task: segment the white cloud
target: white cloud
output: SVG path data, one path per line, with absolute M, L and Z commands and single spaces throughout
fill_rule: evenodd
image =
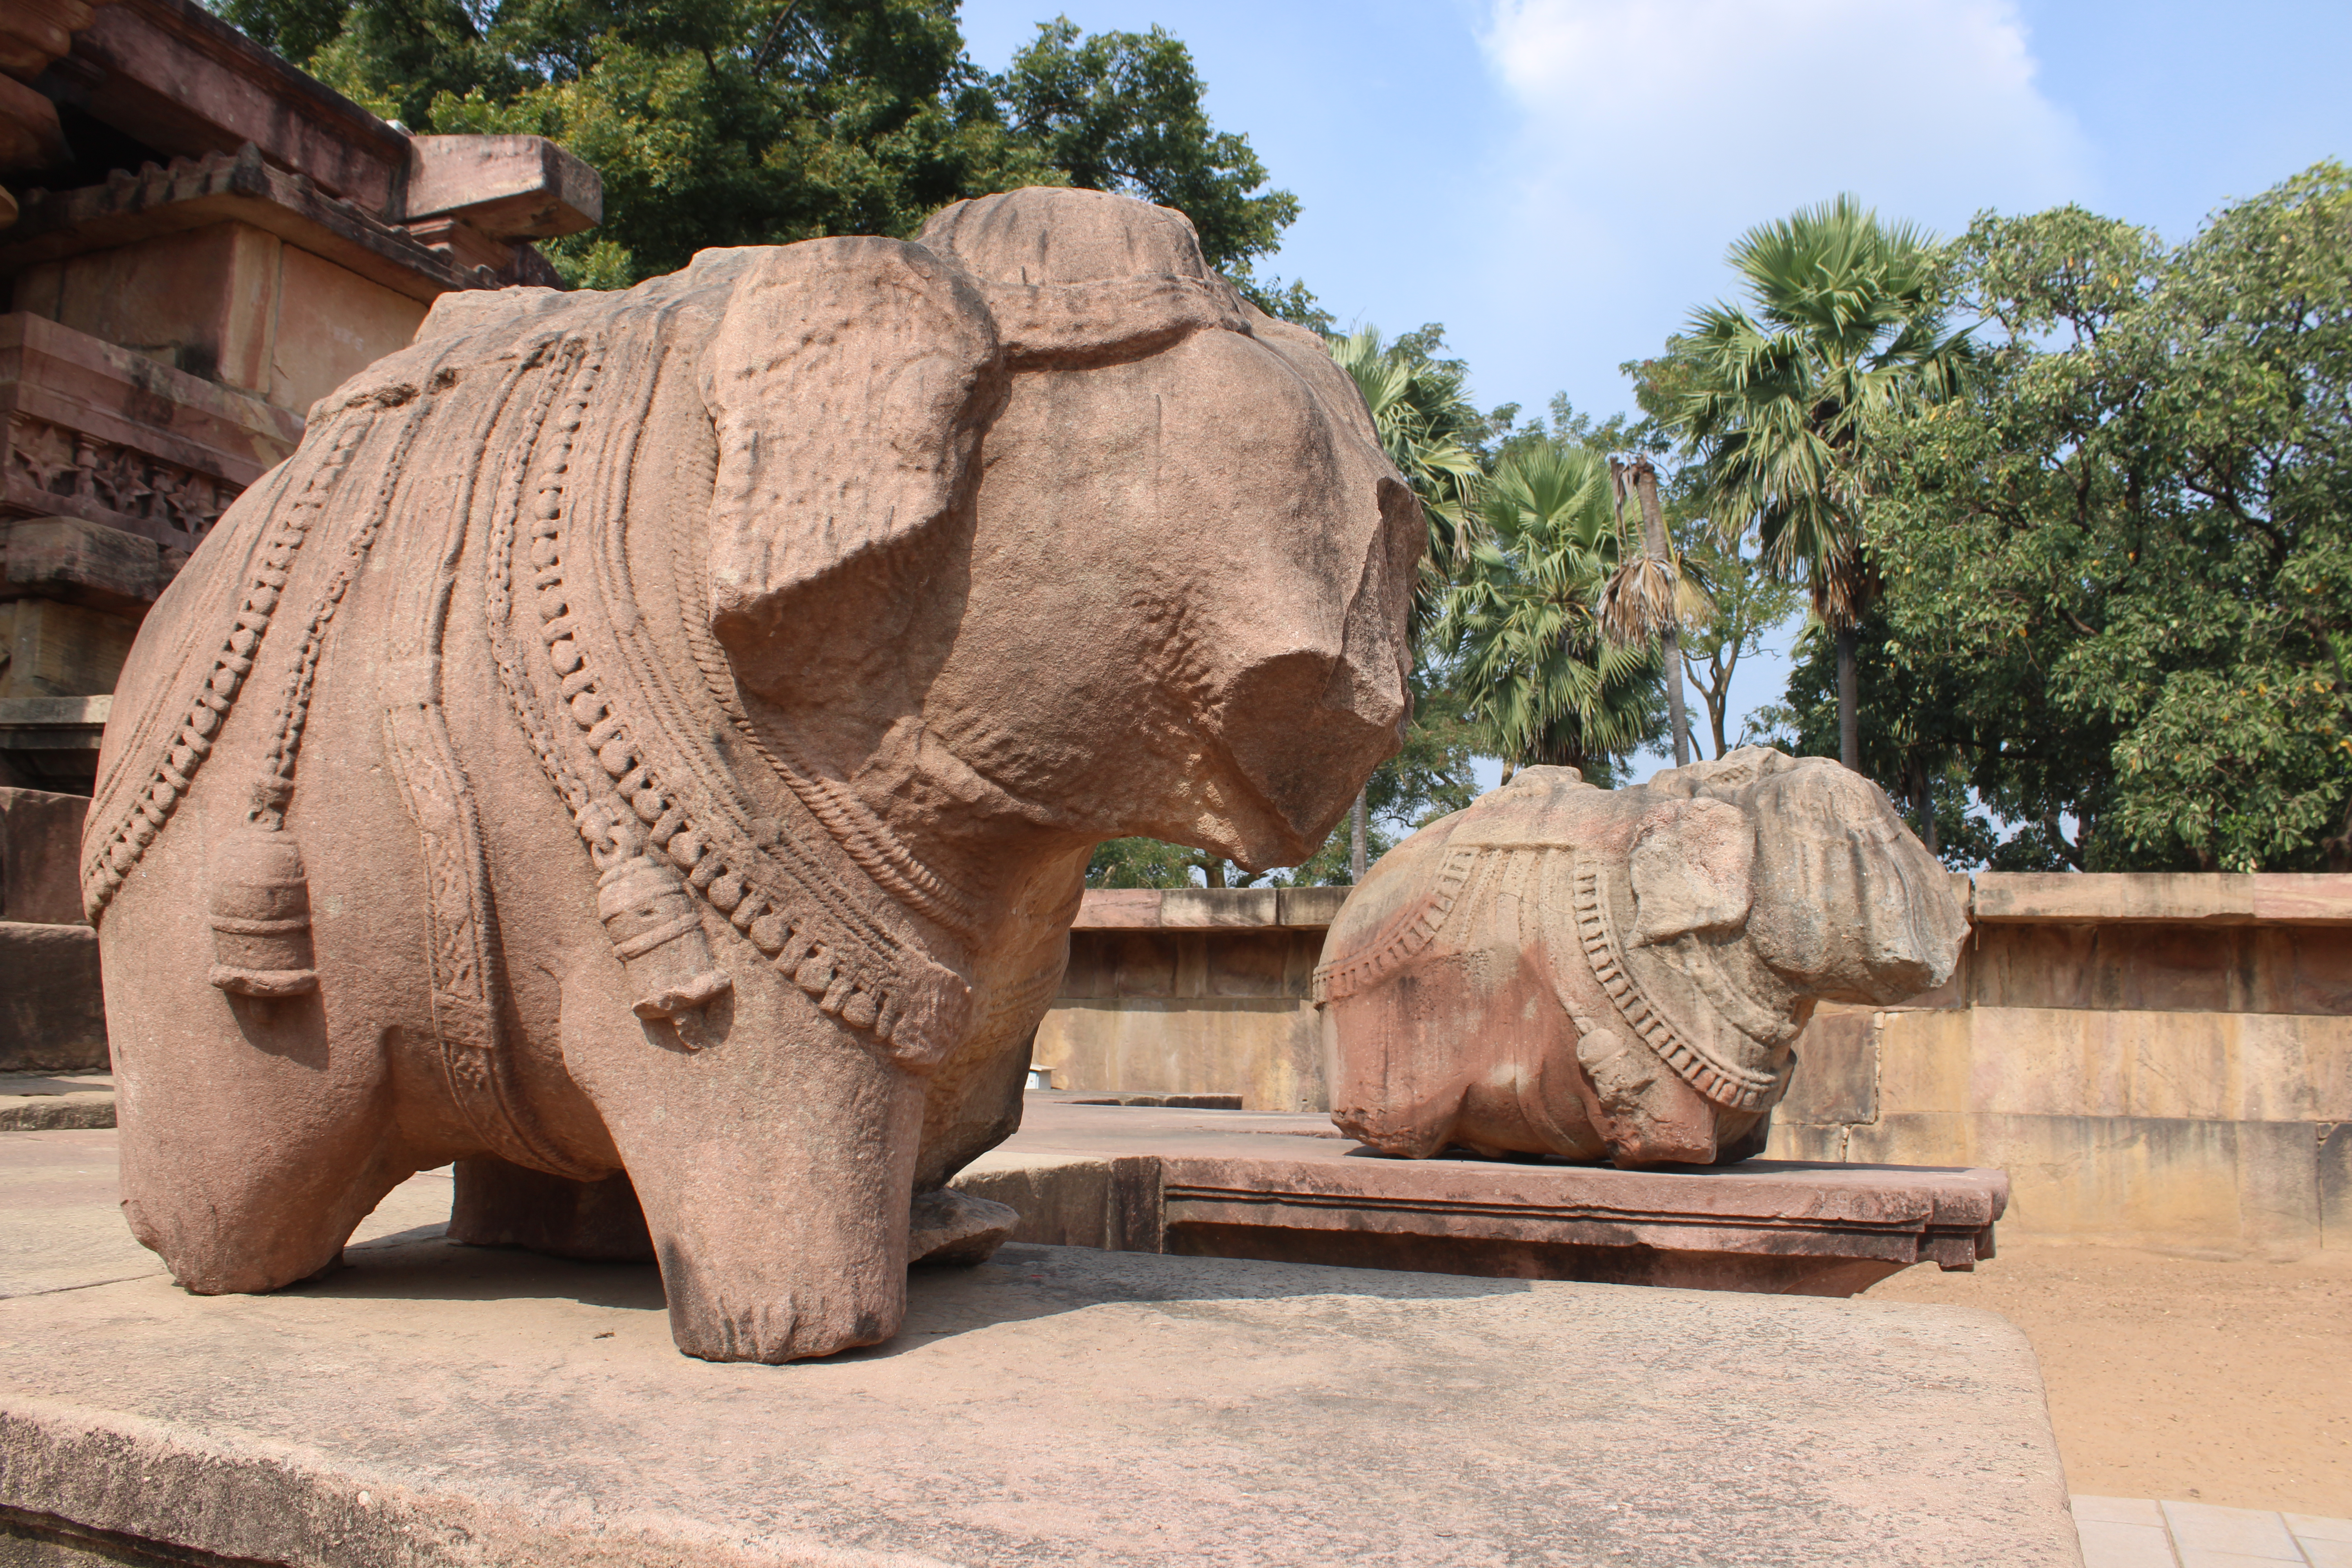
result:
M 1493 68 L 1526 114 L 1533 141 L 1581 167 L 1554 170 L 1574 186 L 1601 182 L 1675 205 L 1773 212 L 1849 187 L 1891 209 L 1927 206 L 1947 222 L 1990 201 L 2040 203 L 2074 189 L 2083 159 L 2083 140 L 2070 118 L 2042 96 L 2024 28 L 2012 0 L 1496 0 L 1483 43 Z
M 1491 0 L 1480 39 L 1491 87 L 1512 110 L 1516 127 L 1483 151 L 1481 178 L 1465 182 L 1455 199 L 1478 213 L 1486 231 L 1464 279 L 1490 308 L 1456 309 L 1457 340 L 1492 392 L 1536 406 L 1556 386 L 1598 414 L 1629 402 L 1616 363 L 1653 353 L 1692 310 L 1731 286 L 1721 261 L 1727 242 L 1749 226 L 1849 190 L 1886 216 L 1955 233 L 1979 207 L 2027 210 L 2083 195 L 2089 150 L 2073 118 L 2041 92 L 2030 41 L 2013 0 Z

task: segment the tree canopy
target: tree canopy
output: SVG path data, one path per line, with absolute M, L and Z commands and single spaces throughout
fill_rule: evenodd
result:
M 1661 734 L 1671 628 L 1723 750 L 1730 669 L 1790 608 L 1784 583 L 1801 577 L 1816 609 L 1766 731 L 1806 751 L 1843 754 L 1888 788 L 1954 864 L 2095 868 L 2352 869 L 2352 171 L 2330 162 L 2217 214 L 2184 244 L 2073 206 L 2017 217 L 1987 213 L 1948 245 L 1841 199 L 1752 230 L 1731 247 L 1743 299 L 1701 309 L 1657 358 L 1628 365 L 1641 413 L 1597 421 L 1556 399 L 1548 421 L 1476 411 L 1441 330 L 1333 339 L 1388 450 L 1430 515 L 1431 561 L 1415 596 L 1416 717 L 1405 752 L 1367 786 L 1374 847 L 1469 800 L 1472 749 L 1609 772 Z M 561 141 L 604 174 L 604 226 L 544 247 L 572 282 L 614 288 L 680 267 L 698 248 L 852 233 L 908 234 L 949 201 L 1038 183 L 1119 191 L 1186 211 L 1210 258 L 1263 308 L 1329 334 L 1332 321 L 1304 286 L 1256 273 L 1299 212 L 1242 135 L 1214 126 L 1189 50 L 1164 29 L 1087 35 L 1065 16 L 1044 22 L 1000 76 L 972 63 L 948 0 L 211 0 L 233 22 L 372 109 L 420 132 L 525 132 Z M 1122 839 L 1096 858 L 1097 883 L 1244 879 L 1203 853 Z M 1341 838 L 1287 879 L 1343 879 Z
M 1482 531 L 1447 605 L 1443 633 L 1471 710 L 1508 767 L 1534 763 L 1570 766 L 1605 776 L 1611 759 L 1654 741 L 1664 730 L 1663 661 L 1654 640 L 1623 641 L 1606 634 L 1600 613 L 1601 594 L 1627 552 L 1606 458 L 1589 447 L 1548 443 L 1507 453 L 1486 482 L 1481 508 Z
M 1957 248 L 1948 287 L 1956 309 L 1976 319 L 1987 360 L 1962 397 L 1880 420 L 1871 541 L 1887 576 L 1885 657 L 1904 679 L 1906 706 L 1960 750 L 1977 794 L 2002 817 L 2032 825 L 2039 849 L 2082 868 L 2352 869 L 2352 171 L 2330 162 L 2221 212 L 2186 243 L 2168 248 L 2148 231 L 2071 206 L 2022 217 L 1980 216 Z
M 1805 581 L 1817 615 L 1839 635 L 1841 756 L 1858 768 L 1853 636 L 1882 585 L 1864 538 L 1866 434 L 1873 414 L 1948 388 L 1966 360 L 1965 340 L 1944 330 L 1939 248 L 1928 236 L 1908 225 L 1885 223 L 1849 195 L 1750 229 L 1731 246 L 1727 258 L 1749 297 L 1748 306 L 1722 302 L 1701 308 L 1670 352 L 1681 362 L 1673 419 L 1685 447 L 1698 460 L 1710 509 L 1729 538 L 1756 528 L 1764 564 L 1780 576 Z
M 216 0 L 224 16 L 372 110 L 419 132 L 540 133 L 565 145 L 604 176 L 607 216 L 600 229 L 543 246 L 570 281 L 613 288 L 677 268 L 698 248 L 857 233 L 910 236 L 930 212 L 957 199 L 1043 183 L 1116 190 L 1181 208 L 1195 222 L 1208 258 L 1270 311 L 1320 327 L 1329 321 L 1302 285 L 1259 279 L 1252 270 L 1299 212 L 1296 196 L 1275 188 L 1244 136 L 1216 130 L 1202 107 L 1203 88 L 1184 44 L 1162 31 L 1085 36 L 1065 18 L 1047 23 L 999 77 L 970 60 L 950 0 Z

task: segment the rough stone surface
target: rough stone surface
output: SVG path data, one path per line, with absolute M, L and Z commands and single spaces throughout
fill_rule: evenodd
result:
M 78 852 L 83 819 L 89 805 L 88 797 L 35 790 L 0 788 L 0 921 L 55 924 L 84 924 L 78 887 Z
M 262 401 L 58 323 L 35 309 L 0 315 L 0 409 L 9 416 L 0 466 L 0 496 L 12 514 L 78 516 L 151 538 L 173 550 L 191 551 L 230 501 L 294 449 L 303 429 L 300 417 Z
M 1328 1107 L 1320 1023 L 1308 994 L 1322 941 L 1320 931 L 1235 928 L 1220 921 L 1204 929 L 1164 925 L 1137 929 L 1074 929 L 1060 994 L 1039 1027 L 1032 1050 L 1034 1063 L 1051 1070 L 1057 1084 L 1175 1094 L 1239 1092 L 1253 1110 L 1293 1111 Z
M 141 617 L 184 558 L 184 552 L 172 551 L 154 539 L 78 518 L 17 519 L 5 530 L 5 574 L 7 592 L 26 591 L 98 609 Z
M 1992 1229 L 2006 1203 L 2009 1181 L 2001 1171 L 1752 1162 L 1730 1168 L 1649 1171 L 1446 1158 L 1411 1162 L 1371 1154 L 1310 1115 L 1190 1111 L 1089 1103 L 1083 1095 L 1030 1096 L 1022 1131 L 961 1173 L 958 1186 L 1017 1210 L 1019 1241 L 1515 1278 L 1566 1279 L 1738 1291 L 1847 1296 L 1916 1263 L 1965 1271 L 1992 1254 Z
M 476 292 L 441 300 L 416 342 L 320 402 L 298 455 L 228 511 L 148 617 L 117 692 L 84 847 L 83 891 L 105 951 L 131 1226 L 194 1291 L 266 1291 L 312 1274 L 382 1194 L 413 1171 L 461 1160 L 460 1186 L 517 1168 L 578 1184 L 627 1173 L 665 1267 L 677 1342 L 695 1355 L 778 1361 L 887 1339 L 903 1308 L 910 1203 L 1012 1130 L 1036 1023 L 1056 988 L 1092 844 L 1129 832 L 1181 837 L 1258 867 L 1302 858 L 1396 741 L 1404 708 L 1404 615 L 1424 531 L 1352 387 L 1313 335 L 1255 313 L 1208 269 L 1181 216 L 1097 192 L 1027 191 L 947 208 L 915 243 L 861 237 L 719 252 L 627 293 Z
M 568 152 L 541 137 L 519 135 L 418 136 L 409 138 L 410 166 L 405 193 L 406 217 L 411 220 L 446 215 L 463 218 L 472 228 L 494 239 L 561 237 L 593 227 L 603 218 L 602 176 Z
M 86 926 L 10 921 L 0 921 L 0 1072 L 104 1070 L 110 1063 L 98 934 Z
M 9 786 L 47 794 L 69 793 L 86 801 L 94 779 L 104 723 L 112 700 L 110 695 L 41 696 L 0 695 L 0 776 Z M 0 631 L 14 620 L 13 647 L 21 654 L 31 641 L 37 653 L 48 654 L 54 647 L 47 636 L 26 637 L 27 610 L 49 612 L 37 618 L 44 631 L 55 623 L 56 612 L 93 614 L 46 600 L 20 600 L 0 604 Z M 8 675 L 22 675 L 12 661 Z M 126 648 L 130 639 L 127 627 L 122 644 Z
M 93 1535 L 150 1552 L 350 1568 L 1104 1563 L 1684 1565 L 2071 1568 L 2080 1563 L 2032 1354 L 2010 1324 L 1979 1311 L 1007 1247 L 988 1265 L 912 1275 L 907 1330 L 887 1346 L 789 1367 L 682 1363 L 669 1348 L 656 1270 L 450 1246 L 424 1219 L 448 1184 L 420 1176 L 366 1224 L 342 1270 L 272 1297 L 206 1299 L 174 1289 L 89 1193 L 97 1133 L 28 1133 L 0 1142 L 10 1243 L 0 1305 L 0 1505 L 15 1533 L 0 1551 Z M 24 1263 L 29 1194 L 47 1196 L 42 1265 Z M 77 1226 L 94 1247 L 64 1269 Z
M 1330 930 L 1314 982 L 1334 1071 L 1332 1118 L 1342 1129 L 1384 1152 L 1423 1159 L 1457 1145 L 1488 1155 L 1525 1152 L 1612 1159 L 1621 1165 L 1722 1163 L 1759 1152 L 1794 1063 L 1789 1046 L 1819 1000 L 1893 1004 L 1945 982 L 1969 929 L 1948 877 L 1872 784 L 1832 763 L 1750 747 L 1613 793 L 1585 784 L 1573 769 L 1535 768 L 1399 845 L 1351 896 Z

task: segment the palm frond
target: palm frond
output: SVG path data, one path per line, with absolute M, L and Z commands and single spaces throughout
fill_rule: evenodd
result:
M 1695 374 L 1675 414 L 1685 447 L 1702 464 L 1709 512 L 1729 534 L 1757 527 L 1767 568 L 1784 580 L 1805 579 L 1818 611 L 1834 625 L 1853 625 L 1874 591 L 1860 522 L 1865 494 L 1861 477 L 1865 421 L 1905 400 L 1947 395 L 1958 389 L 1972 353 L 1965 332 L 1946 331 L 1941 305 L 1942 247 L 1926 230 L 1885 221 L 1849 195 L 1749 230 L 1730 246 L 1727 258 L 1747 285 L 1748 307 L 1720 301 L 1695 311 L 1680 351 Z

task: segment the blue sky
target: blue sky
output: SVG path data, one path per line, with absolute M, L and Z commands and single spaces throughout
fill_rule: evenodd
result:
M 1058 8 L 1088 32 L 1162 24 L 1192 47 L 1219 127 L 1242 132 L 1305 210 L 1270 270 L 1304 278 L 1341 321 L 1397 331 L 1437 321 L 1472 369 L 1476 399 L 1541 410 L 1556 391 L 1599 416 L 1630 402 L 1618 363 L 1654 352 L 1695 305 L 1727 289 L 1722 250 L 1746 226 L 1847 189 L 1892 216 L 1953 233 L 1981 207 L 2020 212 L 2070 201 L 2184 238 L 2216 205 L 2259 191 L 2325 157 L 2352 158 L 2352 5 L 2305 0 L 964 0 L 963 25 L 975 60 L 995 69 Z M 1784 668 L 1777 658 L 1741 670 L 1739 710 L 1776 700 Z

